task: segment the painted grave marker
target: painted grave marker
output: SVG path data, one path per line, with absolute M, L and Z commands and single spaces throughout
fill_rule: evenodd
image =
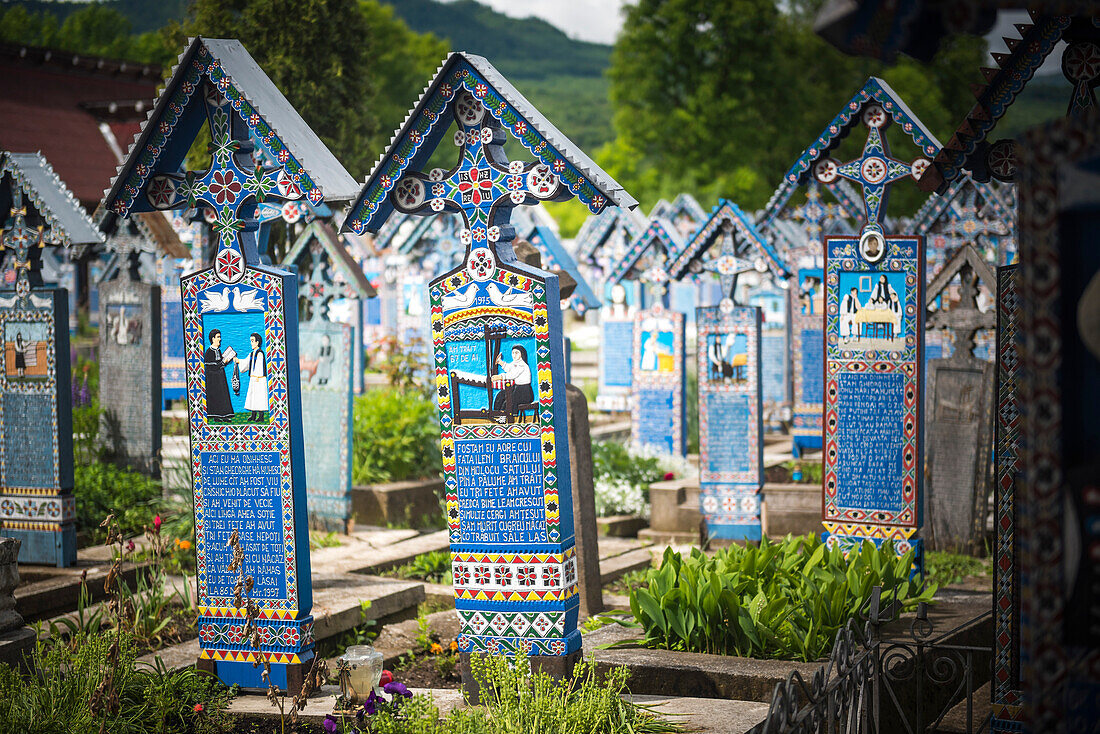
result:
M 326 531 L 350 532 L 352 519 L 351 491 L 352 412 L 354 351 L 359 331 L 351 325 L 335 320 L 332 312 L 334 300 L 351 300 L 350 314 L 361 316 L 360 300 L 375 293 L 331 228 L 317 220 L 309 224 L 285 259 L 284 264 L 297 266 L 300 274 L 306 273 L 303 260 L 309 259 L 308 278 L 303 278 L 305 298 L 309 316 L 299 326 L 299 368 L 301 381 L 307 491 L 310 527 Z M 335 283 L 330 273 L 334 268 L 342 275 L 340 284 Z
M 746 273 L 784 277 L 788 273 L 775 251 L 737 204 L 722 199 L 670 266 L 670 276 L 676 280 L 691 272 L 709 271 L 717 276 L 721 298 L 717 306 L 696 308 L 698 396 L 700 454 L 700 508 L 710 537 L 738 540 L 758 540 L 762 537 L 761 518 L 763 475 L 763 398 L 761 364 L 761 309 L 755 306 L 739 306 L 734 302 L 739 277 Z
M 100 233 L 42 155 L 3 152 L 0 167 L 0 211 L 7 212 L 0 237 L 0 251 L 6 251 L 16 279 L 0 291 L 0 334 L 4 343 L 0 381 L 0 533 L 20 539 L 19 562 L 67 567 L 76 562 L 75 499 L 73 493 L 73 459 L 71 387 L 67 292 L 62 289 L 43 287 L 39 268 L 42 247 L 102 244 Z
M 196 527 L 198 626 L 201 648 L 199 668 L 215 673 L 222 681 L 250 687 L 265 686 L 258 663 L 270 663 L 272 684 L 296 692 L 313 659 L 310 571 L 299 362 L 297 277 L 291 272 L 259 264 L 257 203 L 306 199 L 313 203 L 354 196 L 355 183 L 236 40 L 192 39 L 108 192 L 103 205 L 124 218 L 140 211 L 196 208 L 210 216 L 218 247 L 211 266 L 182 276 L 181 286 Z M 228 571 L 232 553 L 226 542 L 236 532 L 244 555 L 242 573 L 254 581 L 248 595 L 258 606 L 258 648 L 244 633 L 246 610 L 235 597 L 236 574 Z M 207 171 L 179 173 L 184 156 L 205 119 L 210 131 L 211 166 Z M 256 166 L 251 153 L 256 140 L 279 165 L 275 167 Z
M 635 312 L 633 316 L 631 402 L 632 442 L 674 455 L 686 455 L 686 421 L 685 314 L 665 306 L 671 279 L 670 267 L 684 248 L 677 231 L 668 220 L 651 220 L 645 231 L 631 243 L 626 255 L 612 268 L 608 282 L 614 286 L 621 285 L 624 280 L 638 281 L 646 290 L 650 307 Z
M 861 187 L 866 222 L 860 235 L 825 236 L 824 302 L 825 352 L 823 435 L 823 521 L 829 546 L 853 547 L 868 539 L 878 543 L 892 539 L 899 554 L 913 548 L 917 569 L 922 569 L 922 542 L 915 537 L 922 522 L 923 439 L 922 410 L 924 307 L 924 249 L 922 237 L 886 235 L 883 226 L 890 185 L 905 178 L 918 178 L 930 162 L 923 156 L 908 164 L 891 156 L 884 132 L 893 121 L 898 123 L 924 156 L 934 156 L 940 146 L 885 83 L 872 77 L 786 175 L 790 182 L 810 174 L 826 185 L 843 178 Z M 828 149 L 859 123 L 867 130 L 860 157 L 841 164 L 827 156 Z
M 630 207 L 637 204 L 556 131 L 484 58 L 462 53 L 451 54 L 368 179 L 344 226 L 356 232 L 378 231 L 394 211 L 425 216 L 444 211 L 462 214 L 464 226 L 460 236 L 466 249 L 462 265 L 432 280 L 429 291 L 435 370 L 456 605 L 460 620 L 459 648 L 464 653 L 495 651 L 533 655 L 536 665 L 567 676 L 581 648 L 577 624 L 577 561 L 574 540 L 558 276 L 517 262 L 511 243 L 515 229 L 508 223 L 511 207 L 577 196 L 596 214 L 609 204 Z M 445 137 L 453 119 L 459 163 L 451 170 L 419 171 Z M 501 146 L 508 132 L 539 158 L 532 162 L 508 161 Z

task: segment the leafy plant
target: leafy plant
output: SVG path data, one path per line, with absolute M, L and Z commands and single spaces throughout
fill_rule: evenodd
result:
M 140 534 L 145 528 L 153 523 L 154 518 L 164 506 L 160 484 L 142 474 L 99 461 L 85 463 L 78 462 L 74 465 L 76 514 L 77 526 L 85 530 L 91 530 L 98 541 L 106 535 L 103 529 L 99 527 L 100 521 L 106 514 L 113 514 L 122 534 L 128 536 Z
M 791 481 L 796 483 L 820 485 L 822 483 L 823 467 L 821 461 L 812 461 L 793 460 L 784 462 L 783 466 L 791 473 Z
M 971 556 L 957 553 L 938 551 L 931 551 L 926 554 L 926 574 L 929 581 L 935 583 L 939 586 L 945 586 L 960 583 L 968 577 L 988 577 L 991 573 L 991 568 L 989 564 L 981 559 Z
M 683 476 L 692 470 L 683 458 L 663 455 L 644 447 L 629 446 L 613 442 L 595 442 L 593 446 L 593 471 L 595 487 L 595 502 L 597 515 L 603 517 L 621 514 L 632 514 L 647 517 L 649 513 L 649 484 L 660 480 Z
M 376 638 L 378 633 L 376 620 L 367 618 L 367 612 L 371 605 L 371 600 L 360 600 L 360 622 L 357 626 L 347 630 L 336 637 L 331 637 L 317 643 L 316 650 L 316 656 L 320 659 L 330 659 L 338 657 L 349 647 L 368 644 Z
M 355 398 L 353 437 L 354 450 L 353 481 L 357 484 L 368 484 L 416 479 L 439 476 L 442 470 L 442 461 L 439 445 L 439 428 L 437 410 L 433 403 L 417 392 L 386 388 L 375 388 Z
M 826 654 L 838 630 L 854 617 L 875 586 L 897 591 L 898 599 L 907 610 L 921 601 L 931 601 L 936 587 L 910 580 L 913 552 L 898 557 L 889 541 L 879 548 L 869 541 L 846 557 L 839 548 L 830 549 L 815 537 L 789 537 L 779 542 L 763 540 L 759 547 L 733 545 L 709 558 L 696 548 L 686 557 L 667 548 L 660 567 L 649 572 L 647 585 L 630 593 L 630 606 L 635 619 L 644 631 L 646 646 L 708 653 L 814 661 Z
M 310 543 L 310 549 L 315 550 L 321 548 L 338 547 L 342 544 L 339 535 L 336 531 L 326 533 L 312 529 L 309 533 Z
M 417 579 L 435 583 L 448 584 L 452 583 L 451 556 L 449 551 L 431 551 L 417 556 L 409 563 L 395 568 L 387 574 L 398 578 Z

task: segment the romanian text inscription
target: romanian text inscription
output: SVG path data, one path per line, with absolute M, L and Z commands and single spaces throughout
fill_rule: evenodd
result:
M 754 470 L 753 454 L 755 450 L 751 437 L 755 432 L 750 413 L 750 395 L 712 393 L 707 396 L 708 443 L 707 448 L 709 460 L 708 472 L 745 472 Z
M 824 335 L 822 329 L 802 329 L 801 334 L 801 391 L 800 402 L 807 404 L 820 404 L 823 400 L 824 394 L 823 371 L 824 349 Z
M 204 518 L 204 543 L 206 550 L 207 595 L 214 597 L 232 597 L 236 576 L 227 570 L 232 556 L 227 544 L 233 530 L 239 530 L 241 547 L 244 551 L 244 572 L 255 579 L 251 597 L 257 600 L 286 598 L 286 569 L 281 494 L 282 479 L 279 452 L 208 451 L 200 453 Z
M 486 544 L 548 543 L 544 504 L 542 455 L 539 439 L 506 439 L 502 440 L 461 440 L 455 442 L 456 458 L 457 492 L 461 519 L 460 542 Z
M 4 396 L 4 437 L 4 486 L 9 487 L 34 488 L 55 488 L 53 436 L 53 396 L 9 393 Z
M 643 445 L 664 446 L 669 453 L 673 452 L 673 443 L 676 430 L 674 426 L 675 418 L 672 388 L 662 390 L 658 389 L 637 389 L 634 397 L 638 401 L 641 419 L 640 424 L 642 435 L 634 438 Z
M 603 324 L 603 347 L 602 365 L 604 384 L 611 387 L 630 387 L 632 380 L 633 321 L 618 321 L 610 320 Z
M 838 421 L 837 434 L 838 438 L 837 481 L 841 494 L 838 498 L 838 505 L 844 508 L 900 511 L 904 505 L 901 491 L 903 484 L 902 464 L 905 376 L 899 372 L 883 374 L 871 373 L 856 374 L 843 372 L 838 375 L 837 405 Z

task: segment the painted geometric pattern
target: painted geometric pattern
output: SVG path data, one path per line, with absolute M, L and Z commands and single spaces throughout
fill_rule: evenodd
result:
M 914 551 L 913 567 L 918 569 L 923 567 L 922 561 L 923 553 L 923 540 L 903 534 L 905 529 L 892 529 L 879 526 L 865 526 L 846 524 L 824 523 L 827 531 L 826 546 L 831 549 L 839 547 L 845 555 L 860 548 L 865 540 L 871 540 L 878 548 L 887 540 L 893 540 L 896 556 L 900 557 L 911 550 Z
M 642 422 L 646 419 L 640 408 L 639 392 L 650 390 L 670 391 L 672 398 L 672 454 L 681 456 L 684 451 L 683 405 L 684 397 L 683 383 L 684 357 L 684 314 L 657 305 L 650 309 L 636 312 L 634 316 L 633 345 L 633 368 L 631 409 L 632 417 L 632 436 L 642 436 Z M 645 320 L 652 318 L 668 319 L 672 322 L 673 340 L 672 350 L 673 370 L 665 373 L 641 369 L 642 335 L 642 326 Z
M 751 245 L 763 255 L 772 273 L 779 277 L 788 276 L 788 267 L 772 244 L 761 234 L 748 215 L 733 202 L 723 199 L 713 208 L 708 220 L 689 240 L 669 268 L 670 272 L 676 273 L 685 268 L 690 260 L 710 248 L 721 233 L 726 223 L 732 224 L 738 233 L 747 250 Z
M 1016 341 L 1016 332 L 1019 315 L 1019 299 L 1016 286 L 1016 265 L 998 268 L 997 381 L 997 414 L 995 426 L 995 476 L 994 615 L 995 621 L 994 642 L 993 703 L 1001 705 L 1002 715 L 994 710 L 994 722 L 1003 717 L 1015 721 L 1020 699 L 1018 674 L 1014 670 L 1019 663 L 1018 630 L 1019 598 L 1016 586 L 1015 501 L 1016 479 L 1022 467 L 1019 455 L 1020 418 L 1017 400 L 1016 376 L 1019 363 Z
M 303 620 L 283 621 L 257 620 L 256 628 L 260 636 L 260 652 L 269 653 L 280 652 L 277 648 L 291 648 L 297 650 L 313 643 L 313 625 L 312 616 Z M 251 647 L 251 641 L 245 638 L 245 624 L 238 621 L 219 621 L 215 618 L 199 617 L 198 635 L 205 649 L 230 649 L 240 646 Z
M 494 653 L 531 656 L 540 655 L 561 656 L 566 654 L 568 649 L 568 642 L 562 638 L 541 639 L 525 637 L 476 636 L 467 634 L 460 634 L 457 639 L 459 649 L 465 652 L 471 652 Z
M 484 425 L 460 425 L 454 427 L 454 439 L 477 438 L 481 439 L 490 438 L 504 438 L 513 437 L 517 438 L 530 437 L 537 437 L 542 433 L 538 425 L 527 424 L 499 425 L 490 426 Z
M 6 394 L 34 395 L 49 397 L 51 405 L 51 425 L 54 489 L 12 486 L 4 482 L 4 489 L 9 492 L 38 495 L 61 493 L 57 402 L 58 388 L 58 377 L 56 373 L 56 349 L 53 303 L 43 308 L 22 309 L 0 308 L 0 334 L 2 334 L 6 320 L 46 324 L 47 372 L 45 379 L 29 381 L 10 381 L 6 379 L 7 370 L 4 364 L 7 350 L 0 350 L 0 380 L 0 437 L 3 436 L 4 420 L 3 400 Z M 0 481 L 7 476 L 3 440 L 0 438 Z M 69 381 L 67 374 L 61 378 L 63 385 Z M 31 298 L 37 300 L 38 296 L 32 294 Z M 69 392 L 66 386 L 65 395 Z
M 543 469 L 545 520 L 549 542 L 562 542 L 553 407 L 554 400 L 551 367 L 551 349 L 545 285 L 534 277 L 500 267 L 494 270 L 488 281 L 530 293 L 533 301 L 532 313 L 516 310 L 513 317 L 533 326 L 536 343 L 536 366 L 537 382 L 532 381 L 532 387 L 536 388 Z M 441 445 L 447 516 L 451 543 L 459 543 L 461 526 L 456 467 L 455 441 L 458 437 L 452 418 L 446 343 L 453 338 L 450 330 L 461 328 L 461 322 L 452 321 L 451 329 L 444 325 L 443 297 L 473 282 L 465 268 L 451 273 L 432 283 L 430 291 L 431 320 L 435 363 L 437 401 L 441 427 Z M 504 437 L 515 433 L 505 432 Z
M 294 156 L 258 112 L 245 98 L 217 60 L 212 58 L 207 49 L 200 45 L 168 105 L 164 109 L 159 125 L 152 131 L 144 149 L 110 209 L 124 216 L 129 211 L 138 195 L 145 190 L 150 177 L 157 171 L 157 166 L 173 135 L 176 127 L 196 92 L 201 92 L 204 86 L 202 78 L 206 76 L 229 102 L 248 127 L 250 138 L 260 144 L 266 154 L 280 165 L 309 200 L 315 204 L 323 200 L 323 194 Z
M 761 499 L 759 495 L 760 485 L 736 485 L 702 482 L 700 489 L 700 505 L 708 524 L 719 525 L 759 525 L 761 521 Z
M 207 424 L 206 417 L 205 380 L 202 318 L 199 312 L 198 293 L 219 282 L 212 267 L 182 278 L 185 348 L 187 357 L 189 418 L 192 441 L 192 469 L 196 523 L 196 549 L 199 604 L 204 608 L 225 609 L 230 616 L 240 616 L 244 610 L 233 609 L 233 597 L 212 597 L 207 593 L 206 566 L 206 538 L 203 529 L 205 519 L 201 454 L 209 451 L 280 452 L 282 478 L 281 497 L 287 597 L 283 599 L 266 599 L 260 604 L 262 616 L 295 616 L 298 605 L 293 487 L 290 456 L 289 402 L 287 385 L 286 336 L 283 312 L 282 280 L 279 276 L 248 267 L 241 282 L 243 286 L 252 286 L 266 293 L 265 329 L 264 342 L 269 367 L 268 387 L 271 404 L 270 421 L 267 425 L 231 425 Z
M 14 520 L 65 523 L 75 521 L 75 497 L 71 494 L 45 498 L 5 495 L 0 496 L 0 520 L 7 522 Z
M 466 62 L 458 62 L 451 77 L 442 81 L 428 99 L 422 101 L 420 116 L 408 122 L 390 158 L 380 162 L 372 185 L 361 197 L 345 225 L 358 234 L 363 234 L 379 206 L 402 177 L 426 141 L 432 138 L 434 129 L 441 120 L 451 121 L 445 110 L 462 88 L 474 95 L 491 115 L 544 165 L 549 166 L 557 180 L 584 203 L 592 213 L 599 213 L 608 203 L 602 194 L 513 107 L 493 90 L 493 86 Z
M 495 554 L 452 552 L 453 585 L 458 598 L 488 601 L 546 601 L 567 599 L 577 593 L 577 577 L 575 547 L 571 547 L 563 554 Z
M 856 238 L 827 239 L 826 279 L 827 287 L 827 320 L 826 405 L 824 413 L 824 440 L 823 521 L 854 524 L 858 526 L 897 525 L 916 529 L 920 517 L 919 496 L 920 475 L 919 456 L 921 358 L 919 344 L 916 304 L 923 304 L 923 280 L 916 275 L 921 271 L 920 237 L 892 237 L 887 239 L 887 255 L 873 267 L 856 254 Z M 883 507 L 875 509 L 847 507 L 840 504 L 836 462 L 840 440 L 838 402 L 839 376 L 844 373 L 883 375 L 900 372 L 904 383 L 902 418 L 902 478 L 900 509 Z M 906 274 L 906 285 L 904 321 L 905 344 L 902 350 L 857 352 L 840 348 L 838 342 L 839 328 L 839 272 L 878 272 L 885 268 Z
M 565 636 L 565 611 L 515 612 L 487 612 L 479 610 L 459 610 L 460 634 L 502 637 L 523 637 L 529 634 L 533 637 L 540 638 L 556 637 L 561 638 Z

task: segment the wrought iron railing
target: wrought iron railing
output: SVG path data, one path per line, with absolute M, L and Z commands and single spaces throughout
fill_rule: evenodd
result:
M 828 660 L 808 682 L 797 670 L 776 686 L 766 718 L 748 734 L 921 734 L 937 731 L 949 713 L 962 706 L 961 721 L 956 713 L 953 730 L 963 729 L 969 734 L 979 734 L 988 728 L 987 708 L 975 702 L 975 693 L 991 677 L 992 645 L 973 644 L 972 637 L 984 637 L 983 627 L 991 622 L 991 610 L 943 634 L 937 634 L 924 603 L 920 604 L 908 630 L 900 636 L 889 635 L 885 626 L 897 620 L 900 607 L 893 596 L 884 597 L 876 586 L 864 607 L 861 627 L 854 619 L 838 633 Z

